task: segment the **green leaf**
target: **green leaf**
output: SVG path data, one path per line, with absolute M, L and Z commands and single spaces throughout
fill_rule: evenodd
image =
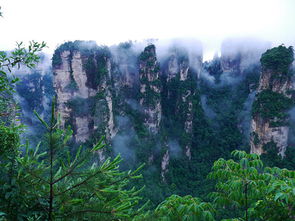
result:
M 275 202 L 276 201 L 284 196 L 284 195 L 285 194 L 280 192 L 276 194 L 274 198 Z
M 46 128 L 47 129 L 51 128 L 48 126 L 48 125 L 40 116 L 35 110 L 34 113 L 35 115 L 39 120 Z

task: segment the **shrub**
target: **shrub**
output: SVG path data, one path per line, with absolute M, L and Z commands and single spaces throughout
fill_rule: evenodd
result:
M 272 70 L 280 72 L 284 74 L 288 74 L 289 68 L 292 63 L 294 59 L 294 56 L 293 47 L 291 46 L 287 48 L 283 45 L 280 45 L 280 46 L 270 49 L 263 53 L 260 60 L 261 64 L 264 69 L 272 69 Z

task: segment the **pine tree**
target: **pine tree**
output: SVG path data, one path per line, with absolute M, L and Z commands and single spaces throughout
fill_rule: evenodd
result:
M 104 147 L 103 138 L 92 148 L 88 149 L 81 146 L 75 152 L 67 144 L 72 136 L 71 128 L 61 129 L 55 113 L 55 101 L 52 105 L 51 121 L 47 124 L 36 112 L 36 115 L 47 130 L 44 141 L 35 148 L 30 147 L 28 143 L 24 146 L 20 146 L 20 137 L 22 125 L 16 126 L 15 122 L 17 110 L 13 97 L 15 83 L 19 81 L 12 73 L 13 68 L 23 64 L 30 68 L 34 67 L 39 60 L 37 53 L 45 47 L 45 43 L 32 42 L 27 50 L 22 43 L 18 44 L 16 50 L 9 55 L 4 52 L 0 52 L 0 140 L 0 220 L 109 220 L 130 218 L 140 212 L 144 208 L 134 209 L 141 198 L 137 195 L 141 191 L 129 186 L 130 179 L 138 178 L 142 175 L 136 175 L 143 165 L 134 171 L 123 172 L 119 170 L 120 155 L 113 159 L 109 158 L 100 164 L 97 159 L 97 150 Z M 40 151 L 41 147 L 45 147 L 46 151 Z
M 106 220 L 121 219 L 131 217 L 137 213 L 135 207 L 141 198 L 137 195 L 141 190 L 127 187 L 130 179 L 138 178 L 142 175 L 136 175 L 143 165 L 134 171 L 123 172 L 119 170 L 119 163 L 122 161 L 119 155 L 112 160 L 109 158 L 101 163 L 97 161 L 98 156 L 96 152 L 105 146 L 102 138 L 93 148 L 85 148 L 81 146 L 75 151 L 71 150 L 71 147 L 67 145 L 72 136 L 72 131 L 68 128 L 64 130 L 60 128 L 59 123 L 55 114 L 55 102 L 52 102 L 52 110 L 51 121 L 47 124 L 36 112 L 36 115 L 49 132 L 45 135 L 46 152 L 39 151 L 40 144 L 35 150 L 26 145 L 26 151 L 24 156 L 18 159 L 22 167 L 22 175 L 27 186 L 25 195 L 29 196 L 29 201 L 24 203 L 31 206 L 30 210 L 40 215 L 41 219 L 56 220 L 79 220 L 83 219 L 92 220 Z

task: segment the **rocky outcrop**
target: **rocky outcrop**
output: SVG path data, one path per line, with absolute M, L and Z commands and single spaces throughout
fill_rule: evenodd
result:
M 271 142 L 275 143 L 278 149 L 278 151 L 281 156 L 285 156 L 285 153 L 287 145 L 289 129 L 289 127 L 287 126 L 274 127 L 270 126 L 270 123 L 258 117 L 254 117 L 251 123 L 251 127 L 252 131 L 250 143 L 251 145 L 251 153 L 261 154 L 263 153 L 267 153 L 267 151 L 262 147 L 265 145 Z
M 161 162 L 161 175 L 162 181 L 165 181 L 165 173 L 169 172 L 168 171 L 169 161 L 170 157 L 169 155 L 169 151 L 167 150 L 164 155 Z
M 201 181 L 206 171 L 202 171 L 202 165 L 208 165 L 220 157 L 227 155 L 231 148 L 240 148 L 245 142 L 237 124 L 246 123 L 245 131 L 249 136 L 250 118 L 252 118 L 251 145 L 251 153 L 261 153 L 268 152 L 268 143 L 274 143 L 283 157 L 288 144 L 288 128 L 285 115 L 290 98 L 291 83 L 288 73 L 269 66 L 263 66 L 260 82 L 253 108 L 253 114 L 250 113 L 256 90 L 259 75 L 257 70 L 253 75 L 254 64 L 250 71 L 247 66 L 259 60 L 258 54 L 253 54 L 249 48 L 240 49 L 233 44 L 223 49 L 221 57 L 215 57 L 214 61 L 202 64 L 202 54 L 194 46 L 182 47 L 178 44 L 168 48 L 158 48 L 157 55 L 155 46 L 151 45 L 142 50 L 142 45 L 133 46 L 131 42 L 109 47 L 102 47 L 84 42 L 64 43 L 57 49 L 53 58 L 54 85 L 58 104 L 57 111 L 61 116 L 62 124 L 66 126 L 71 125 L 74 132 L 73 137 L 75 142 L 86 142 L 84 147 L 90 147 L 105 134 L 108 147 L 97 152 L 97 161 L 101 162 L 121 152 L 123 160 L 120 168 L 124 170 L 144 162 L 149 166 L 144 172 L 146 179 L 154 182 L 147 182 L 151 189 L 168 186 L 170 190 L 181 188 L 184 194 L 190 189 L 195 187 L 192 174 L 197 174 Z M 24 83 L 28 100 L 33 102 L 28 104 L 47 116 L 51 109 L 42 112 L 41 108 L 48 103 L 42 97 L 46 90 L 43 77 L 38 76 L 34 83 L 31 77 Z M 283 101 L 274 109 L 264 98 L 271 99 L 271 104 L 278 100 Z M 238 83 L 224 84 L 227 78 L 231 82 L 239 78 Z M 204 68 L 204 74 L 200 80 L 200 67 Z M 33 121 L 30 125 L 39 125 Z M 201 167 L 196 168 L 195 162 Z M 243 101 L 245 107 L 242 112 Z M 238 119 L 237 115 L 244 115 Z M 27 120 L 33 120 L 31 116 Z
M 184 129 L 187 136 L 191 138 L 192 137 L 193 127 L 193 122 L 192 124 L 193 118 L 193 106 L 192 101 L 189 101 L 188 103 L 188 107 L 186 115 L 186 121 L 185 119 Z M 186 144 L 185 149 L 185 153 L 188 158 L 191 159 L 191 149 L 192 145 L 191 141 L 188 141 Z
M 61 52 L 60 56 L 61 58 L 61 66 L 54 68 L 54 86 L 56 91 L 57 97 L 57 112 L 60 114 L 62 126 L 64 126 L 66 121 L 70 120 L 73 109 L 68 104 L 73 98 L 78 97 L 82 99 L 86 99 L 96 94 L 95 90 L 86 86 L 87 78 L 86 72 L 83 68 L 83 62 L 81 52 L 77 51 L 66 50 L 66 51 Z M 72 121 L 75 125 L 75 138 L 76 142 L 83 142 L 87 140 L 90 134 L 89 127 L 90 120 L 91 120 L 89 116 L 76 116 Z
M 174 53 L 170 58 L 168 62 L 168 69 L 167 80 L 168 82 L 177 77 L 177 76 L 179 72 L 179 65 L 177 57 Z
M 164 106 L 165 110 L 164 111 L 166 115 L 171 115 L 170 118 L 175 118 L 175 121 L 180 125 L 182 125 L 182 130 L 183 134 L 181 135 L 182 139 L 180 141 L 183 147 L 183 153 L 191 160 L 191 154 L 193 126 L 193 100 L 195 96 L 196 92 L 196 87 L 200 69 L 196 67 L 200 67 L 202 55 L 197 53 L 193 59 L 194 63 L 190 61 L 190 57 L 188 53 L 178 48 L 174 48 L 170 56 L 166 62 L 166 68 L 164 67 L 164 74 L 166 77 L 165 85 L 164 89 L 165 89 L 164 93 L 166 97 L 163 98 L 165 103 L 169 103 L 169 106 Z
M 71 52 L 69 51 L 63 51 L 60 55 L 61 60 L 61 64 L 58 68 L 54 69 L 54 76 L 53 83 L 56 91 L 57 97 L 57 111 L 59 114 L 61 118 L 61 123 L 63 127 L 65 123 L 65 120 L 69 118 L 70 116 L 71 110 L 70 108 L 66 106 L 66 104 L 71 98 L 73 94 L 73 92 L 69 90 L 67 90 L 67 86 L 70 85 L 72 79 L 71 78 L 71 71 L 70 64 L 69 60 Z
M 156 50 L 154 45 L 148 45 L 141 54 L 139 59 L 140 61 L 139 67 L 140 87 L 140 104 L 143 108 L 144 113 L 145 117 L 144 124 L 148 129 L 150 133 L 155 134 L 159 131 L 160 124 L 161 120 L 162 111 L 160 94 L 161 90 L 160 71 L 160 67 L 156 55 Z
M 75 127 L 76 129 L 75 134 L 75 138 L 76 142 L 85 142 L 89 137 L 90 132 L 89 127 L 89 118 L 87 117 L 75 117 Z
M 105 132 L 107 136 L 107 138 L 111 139 L 116 135 L 116 131 L 114 121 L 113 108 L 113 104 L 112 97 L 111 93 L 109 89 L 107 89 L 106 94 L 106 99 L 108 110 L 108 117 L 107 126 Z
M 156 49 L 154 45 L 148 45 L 140 55 L 134 53 L 130 45 L 126 44 L 112 48 L 110 53 L 109 48 L 102 48 L 94 46 L 85 48 L 85 44 L 81 45 L 74 42 L 58 49 L 54 60 L 58 61 L 53 65 L 54 77 L 54 85 L 57 93 L 58 105 L 58 111 L 61 115 L 63 125 L 71 124 L 74 131 L 75 142 L 84 142 L 88 140 L 97 140 L 101 135 L 105 135 L 110 144 L 123 132 L 119 125 L 118 116 L 127 116 L 131 123 L 124 130 L 136 131 L 129 139 L 136 145 L 137 139 L 141 141 L 146 139 L 150 146 L 144 157 L 148 163 L 157 163 L 163 181 L 169 168 L 171 158 L 180 157 L 191 159 L 193 155 L 192 143 L 193 137 L 193 130 L 194 108 L 197 97 L 197 81 L 202 61 L 202 55 L 198 54 L 190 57 L 189 53 L 184 50 L 175 51 L 168 57 L 166 65 L 161 67 L 156 54 Z M 176 130 L 165 129 L 167 134 L 163 136 L 161 124 L 163 120 L 163 116 L 176 125 L 181 133 L 177 139 L 179 146 L 176 154 L 172 150 L 168 150 L 166 141 L 172 138 L 169 134 L 174 134 Z M 158 153 L 160 148 L 152 148 L 156 145 L 165 149 L 164 155 Z M 99 151 L 98 156 L 101 161 L 106 157 L 105 153 Z M 163 110 L 163 103 L 169 104 L 164 115 Z M 164 84 L 167 92 L 163 93 Z M 173 108 L 169 107 L 173 102 Z
M 74 135 L 76 142 L 84 142 L 98 129 L 101 134 L 105 134 L 108 139 L 114 136 L 115 132 L 114 124 L 112 95 L 110 91 L 111 70 L 112 68 L 110 58 L 106 55 L 102 49 L 93 47 L 91 51 L 86 50 L 86 52 L 83 47 L 77 47 L 77 43 L 66 43 L 56 50 L 54 58 L 60 62 L 53 65 L 54 79 L 54 85 L 57 97 L 57 112 L 60 114 L 62 126 L 68 123 L 72 124 L 74 131 Z M 97 116 L 102 114 L 103 111 L 103 117 Z
M 180 66 L 180 81 L 184 81 L 187 80 L 188 77 L 188 73 L 189 67 L 187 63 L 187 61 L 186 63 L 185 61 L 181 63 Z
M 289 131 L 287 110 L 291 107 L 293 103 L 290 92 L 293 90 L 291 79 L 290 67 L 293 60 L 293 50 L 280 45 L 279 47 L 269 50 L 263 54 L 261 58 L 262 68 L 262 72 L 260 77 L 259 86 L 253 106 L 252 114 L 250 143 L 251 147 L 251 152 L 258 154 L 267 153 L 266 144 L 273 143 L 276 145 L 278 153 L 283 157 L 285 156 L 285 152 L 288 144 L 288 135 Z
M 191 88 L 186 85 L 185 81 L 193 81 L 193 79 L 188 79 L 188 75 L 189 69 L 188 63 L 184 61 L 184 62 L 181 63 L 180 68 L 180 88 L 181 86 L 180 94 L 181 100 L 180 100 L 178 105 L 180 106 L 182 110 L 178 110 L 179 113 L 182 113 L 184 122 L 184 129 L 185 137 L 188 139 L 184 141 L 185 145 L 185 154 L 190 160 L 191 158 L 191 149 L 192 145 L 191 141 L 193 129 L 193 97 L 195 93 L 194 89 Z
M 264 69 L 262 72 L 259 83 L 259 86 L 257 92 L 258 93 L 262 92 L 262 91 L 270 89 L 271 90 L 274 92 L 282 94 L 290 98 L 291 97 L 291 93 L 290 92 L 292 89 L 292 83 L 291 78 L 287 76 L 285 77 L 279 77 L 285 74 L 269 69 Z

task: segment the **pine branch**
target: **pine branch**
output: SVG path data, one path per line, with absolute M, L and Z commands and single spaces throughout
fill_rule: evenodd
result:
M 70 168 L 70 170 L 68 172 L 59 178 L 57 180 L 53 181 L 52 185 L 53 185 L 60 181 L 72 173 L 79 164 L 78 162 L 74 167 L 74 164 L 72 168 Z
M 67 189 L 66 190 L 56 194 L 56 196 L 63 194 L 71 190 L 84 184 L 88 182 L 86 181 L 88 181 L 94 177 L 98 174 L 102 172 L 100 169 L 99 171 L 98 171 L 92 175 L 86 178 L 86 179 L 79 183 L 74 185 L 74 186 L 71 187 Z
M 29 170 L 27 168 L 23 168 L 26 169 L 29 174 L 38 179 L 48 184 L 49 184 L 51 183 L 42 178 L 34 174 Z
M 69 175 L 73 173 L 73 172 L 77 167 L 78 166 L 85 160 L 87 159 L 88 155 L 86 155 L 86 156 L 82 158 L 78 163 L 77 161 L 77 164 L 72 166 L 72 168 L 70 168 L 68 172 L 59 178 L 57 180 L 53 181 L 53 185 L 54 184 L 60 181 Z M 72 163 L 75 163 L 75 159 L 74 162 Z

